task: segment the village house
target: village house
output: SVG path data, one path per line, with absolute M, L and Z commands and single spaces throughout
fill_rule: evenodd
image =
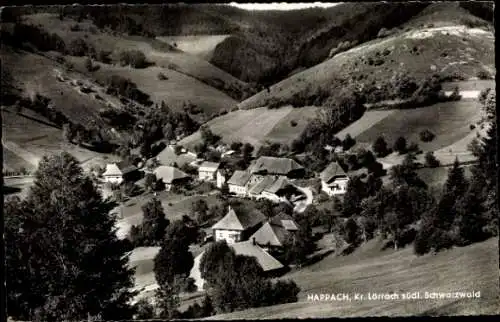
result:
M 328 196 L 341 195 L 346 194 L 347 185 L 349 178 L 347 174 L 337 162 L 332 162 L 322 171 L 320 175 L 321 183 L 321 190 L 325 192 Z
M 265 249 L 267 251 L 281 251 L 288 241 L 299 229 L 297 224 L 292 217 L 284 213 L 280 213 L 272 218 L 268 221 L 248 239 Z
M 260 156 L 249 168 L 249 173 L 256 175 L 273 175 L 286 176 L 289 178 L 300 178 L 304 176 L 305 172 L 305 168 L 299 164 L 295 160 L 288 158 L 273 157 L 265 156 Z
M 215 181 L 216 179 L 216 175 L 217 171 L 219 168 L 220 164 L 218 163 L 211 162 L 205 161 L 198 167 L 199 180 L 204 181 Z
M 104 181 L 110 183 L 119 184 L 125 181 L 132 180 L 139 176 L 138 172 L 138 168 L 132 164 L 123 161 L 121 162 L 107 164 L 105 172 L 102 174 Z
M 238 196 L 243 197 L 247 196 L 248 192 L 248 186 L 251 176 L 252 175 L 248 172 L 239 170 L 236 170 L 231 177 L 227 182 L 229 190 L 229 192 Z
M 189 175 L 178 169 L 174 167 L 170 166 L 160 166 L 154 170 L 154 174 L 156 175 L 157 179 L 161 180 L 165 186 L 165 191 L 170 191 L 173 186 L 177 185 L 181 185 L 187 182 L 191 179 Z
M 266 216 L 256 209 L 248 209 L 241 206 L 235 207 L 229 206 L 227 214 L 222 219 L 212 226 L 214 239 L 216 241 L 225 240 L 229 244 L 247 240 L 249 236 L 255 232 L 261 225 L 266 220 Z
M 281 275 L 287 269 L 284 265 L 257 244 L 250 241 L 244 241 L 228 245 L 235 251 L 236 255 L 241 255 L 255 257 L 260 267 L 262 268 L 263 276 L 273 277 Z M 196 285 L 199 290 L 203 290 L 205 281 L 201 278 L 200 265 L 201 259 L 204 253 L 204 251 L 194 258 L 194 263 L 189 276 L 194 279 Z

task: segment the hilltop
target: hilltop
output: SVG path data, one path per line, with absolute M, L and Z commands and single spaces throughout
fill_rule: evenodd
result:
M 429 6 L 412 19 L 396 28 L 381 32 L 379 38 L 355 45 L 351 43 L 341 46 L 331 53 L 331 57 L 313 67 L 301 71 L 275 84 L 240 103 L 239 108 L 244 109 L 266 106 L 275 101 L 282 105 L 293 103 L 297 106 L 307 105 L 306 101 L 314 101 L 319 97 L 318 104 L 323 105 L 328 99 L 335 100 L 345 87 L 360 92 L 370 103 L 399 97 L 387 97 L 389 91 L 380 90 L 388 88 L 397 91 L 397 86 L 405 86 L 397 82 L 405 82 L 410 78 L 418 84 L 434 73 L 444 80 L 465 80 L 483 74 L 487 78 L 493 79 L 495 73 L 493 24 L 473 15 L 456 3 L 442 3 Z

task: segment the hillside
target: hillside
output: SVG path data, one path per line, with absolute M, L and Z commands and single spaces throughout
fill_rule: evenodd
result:
M 259 108 L 248 110 L 237 110 L 216 118 L 206 123 L 214 133 L 221 136 L 223 141 L 229 144 L 236 141 L 252 144 L 256 149 L 267 141 L 272 142 L 277 142 L 289 145 L 303 131 L 309 120 L 315 117 L 318 108 L 314 107 L 307 107 L 296 109 L 288 106 L 278 109 Z M 179 144 L 189 148 L 201 142 L 201 136 L 199 131 L 181 140 Z
M 339 53 L 315 66 L 295 74 L 281 81 L 240 103 L 239 107 L 243 109 L 253 108 L 267 105 L 271 99 L 281 101 L 285 105 L 297 94 L 307 97 L 315 97 L 320 92 L 324 92 L 332 99 L 346 87 L 355 87 L 366 95 L 373 95 L 369 99 L 374 100 L 381 99 L 373 94 L 377 87 L 385 87 L 403 77 L 410 77 L 420 81 L 433 74 L 437 74 L 443 79 L 461 80 L 476 77 L 480 71 L 493 77 L 495 73 L 494 53 L 494 36 L 492 30 L 492 24 L 474 16 L 464 9 L 454 3 L 444 3 L 440 5 L 433 4 L 412 20 L 389 32 L 387 36 L 366 42 Z M 424 25 L 422 21 L 429 22 Z
M 398 251 L 388 250 L 380 251 L 381 245 L 380 240 L 373 240 L 350 255 L 343 257 L 332 255 L 319 262 L 283 278 L 293 278 L 301 288 L 298 302 L 254 309 L 213 316 L 206 319 L 261 319 L 345 317 L 432 315 L 459 315 L 498 314 L 498 239 L 494 238 L 484 242 L 461 248 L 456 248 L 443 252 L 417 257 L 411 247 Z M 472 292 L 480 291 L 481 298 L 471 299 L 423 299 L 425 292 Z M 360 293 L 365 294 L 365 300 L 339 301 L 312 301 L 307 299 L 307 295 L 322 294 L 337 294 L 340 293 L 349 294 Z M 421 300 L 368 300 L 366 293 L 402 294 L 408 292 L 420 292 Z

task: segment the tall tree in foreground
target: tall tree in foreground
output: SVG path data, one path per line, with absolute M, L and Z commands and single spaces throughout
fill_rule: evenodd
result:
M 7 298 L 8 315 L 18 319 L 52 321 L 86 319 L 93 316 L 106 320 L 128 319 L 132 317 L 133 311 L 128 302 L 134 294 L 128 290 L 133 285 L 132 278 L 133 271 L 128 268 L 125 243 L 117 239 L 115 232 L 116 216 L 109 213 L 115 206 L 103 198 L 97 188 L 89 177 L 84 174 L 77 160 L 68 153 L 63 153 L 43 158 L 39 164 L 34 183 L 25 200 L 15 200 L 7 202 L 5 206 L 6 276 L 8 293 Z

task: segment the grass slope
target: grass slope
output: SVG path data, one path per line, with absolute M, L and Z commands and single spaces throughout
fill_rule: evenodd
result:
M 306 107 L 297 109 L 289 106 L 276 109 L 259 108 L 248 110 L 238 110 L 216 118 L 207 123 L 211 130 L 222 137 L 225 142 L 231 142 L 236 141 L 247 142 L 253 145 L 257 148 L 267 141 L 277 142 L 289 144 L 300 134 L 307 124 L 307 119 L 315 117 L 316 107 Z M 201 134 L 197 132 L 183 139 L 180 143 L 187 147 L 192 147 L 197 143 L 201 142 Z M 291 121 L 296 121 L 298 125 L 292 126 Z
M 230 35 L 198 35 L 194 36 L 174 36 L 158 37 L 157 39 L 165 42 L 172 45 L 186 53 L 197 56 L 204 59 L 208 61 L 211 59 L 216 46 L 227 38 Z
M 498 280 L 499 276 L 498 265 L 498 239 L 494 238 L 484 242 L 461 248 L 456 248 L 436 254 L 429 254 L 418 258 L 410 247 L 398 251 L 390 250 L 380 251 L 380 242 L 376 240 L 371 241 L 352 254 L 344 257 L 330 256 L 319 262 L 285 277 L 292 278 L 301 288 L 298 302 L 254 309 L 214 316 L 208 319 L 258 319 L 343 317 L 434 315 L 498 314 Z M 420 292 L 423 298 L 425 292 L 457 292 L 481 291 L 481 297 L 477 299 L 447 299 L 433 300 L 429 299 L 381 301 L 366 299 L 367 292 L 382 293 L 393 293 Z M 336 301 L 313 302 L 307 300 L 307 294 L 333 294 L 365 293 L 365 300 L 340 302 Z

